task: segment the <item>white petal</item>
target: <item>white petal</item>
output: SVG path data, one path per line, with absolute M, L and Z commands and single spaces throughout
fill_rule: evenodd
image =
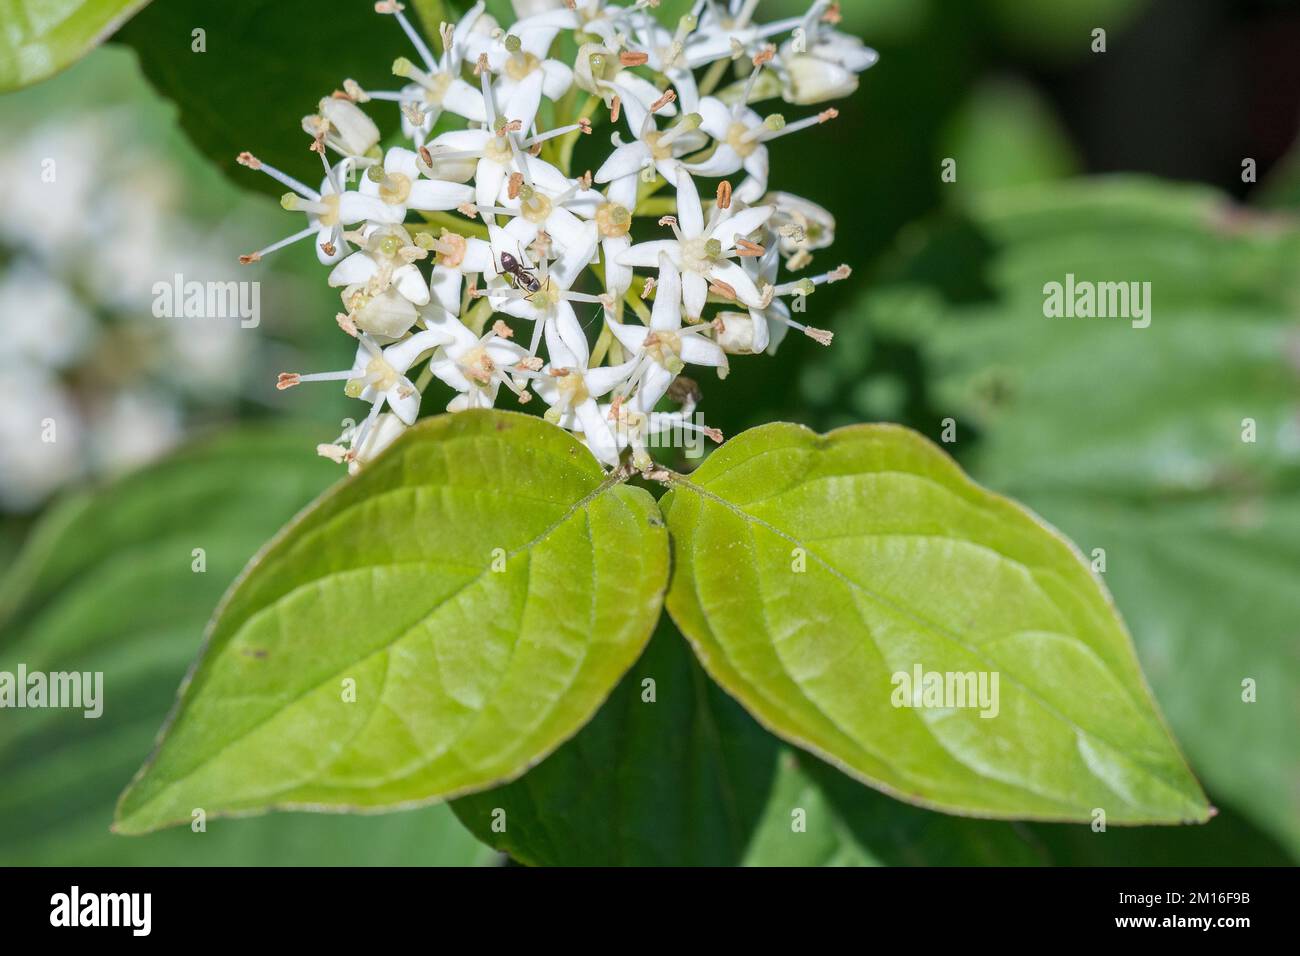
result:
M 602 244 L 607 292 L 619 297 L 623 296 L 631 286 L 633 275 L 633 269 L 617 261 L 617 257 L 631 246 L 631 241 L 629 236 L 606 238 Z
M 639 186 L 639 175 L 634 173 L 613 180 L 607 190 L 608 200 L 612 203 L 623 206 L 632 212 L 636 212 Z
M 645 339 L 651 330 L 644 326 L 627 325 L 607 318 L 607 323 L 615 336 L 625 349 L 635 353 L 641 351 Z
M 703 276 L 695 272 L 688 272 L 683 275 L 683 297 L 686 317 L 688 321 L 697 321 L 700 317 L 707 302 L 708 290 L 708 284 Z
M 571 250 L 580 254 L 581 250 L 588 249 L 593 251 L 599 236 L 594 223 L 581 220 L 568 210 L 558 206 L 553 208 L 546 221 L 546 229 L 561 250 Z M 591 260 L 590 252 L 583 265 Z
M 748 236 L 767 222 L 775 211 L 773 206 L 759 206 L 740 211 L 715 226 L 709 237 L 719 240 L 725 253 L 735 247 L 737 238 Z
M 594 223 L 583 223 L 584 231 L 580 234 L 582 241 L 575 240 L 574 244 L 559 249 L 560 255 L 556 262 L 552 263 L 550 269 L 550 277 L 552 282 L 561 289 L 566 290 L 570 289 L 580 274 L 593 261 L 598 243 L 598 234 Z M 582 222 L 575 217 L 572 217 L 575 222 Z
M 505 249 L 522 262 L 521 254 L 536 238 L 541 226 L 522 216 L 511 219 L 503 229 L 504 234 L 508 237 L 509 242 L 514 243 L 514 247 Z
M 754 200 L 745 200 L 751 203 L 756 203 L 766 193 L 769 176 L 770 162 L 768 146 L 764 145 L 758 148 L 745 159 L 744 168 L 751 178 L 758 181 L 761 185 Z
M 392 283 L 397 289 L 400 294 L 415 305 L 419 306 L 427 304 L 430 300 L 430 289 L 423 276 L 415 264 L 409 263 L 394 270 L 392 277 Z
M 597 171 L 594 177 L 594 181 L 601 184 L 630 177 L 634 180 L 644 166 L 651 158 L 651 153 L 648 147 L 638 141 L 622 145 L 617 148 Z
M 486 112 L 481 89 L 472 86 L 462 79 L 456 78 L 448 87 L 443 97 L 443 105 L 444 109 L 475 122 L 487 122 Z
M 475 177 L 475 190 L 476 200 L 479 205 L 488 206 L 494 205 L 495 201 L 508 174 L 506 168 L 494 161 L 482 158 L 477 165 Z
M 341 195 L 339 201 L 339 217 L 342 223 L 349 224 L 370 220 L 386 223 L 401 223 L 405 217 L 405 208 L 400 206 L 391 206 L 375 196 L 367 196 L 355 191 L 348 191 Z
M 547 323 L 547 331 L 554 327 L 560 338 L 576 360 L 571 367 L 585 367 L 589 358 L 589 348 L 585 334 L 570 303 L 562 300 L 557 304 L 552 317 Z
M 682 290 L 682 276 L 664 253 L 660 258 L 658 282 L 656 286 L 651 325 L 653 329 L 663 331 L 675 330 L 681 328 Z
M 409 381 L 404 380 L 386 393 L 387 404 L 403 423 L 410 425 L 414 423 L 418 416 L 421 402 L 420 394 Z
M 473 388 L 473 384 L 461 371 L 458 365 L 450 357 L 439 360 L 431 361 L 428 367 L 436 377 L 452 388 L 460 392 L 467 392 Z
M 335 241 L 334 237 L 335 227 L 322 227 L 318 232 L 315 246 L 318 260 L 325 265 L 331 265 L 338 262 L 350 253 L 351 249 L 348 243 L 340 239 Z M 325 246 L 333 243 L 334 252 L 330 254 L 325 251 Z
M 455 209 L 463 203 L 472 202 L 475 198 L 475 189 L 467 185 L 439 180 L 420 179 L 412 183 L 406 204 L 409 208 L 424 211 L 445 211 Z
M 386 153 L 383 160 L 383 169 L 390 173 L 399 173 L 413 180 L 419 176 L 419 171 L 417 163 L 417 155 L 414 151 L 401 147 L 392 147 Z
M 766 351 L 770 343 L 770 336 L 769 323 L 764 313 L 756 309 L 751 309 L 750 314 L 752 325 L 752 338 L 751 349 L 756 354 Z
M 455 130 L 441 134 L 429 143 L 428 147 L 435 159 L 439 151 L 454 152 L 466 152 L 481 153 L 489 141 L 495 134 L 486 130 Z
M 719 345 L 696 334 L 682 336 L 681 347 L 681 360 L 688 364 L 718 367 L 726 367 L 728 363 L 725 352 Z
M 741 267 L 730 261 L 721 261 L 714 264 L 710 272 L 711 278 L 724 282 L 735 290 L 738 301 L 749 307 L 761 307 L 763 303 L 762 297 L 759 293 L 754 281 Z
M 642 378 L 632 402 L 632 407 L 639 411 L 650 412 L 666 392 L 676 378 L 674 374 L 657 363 L 652 362 Z
M 633 245 L 617 257 L 617 261 L 627 267 L 656 268 L 659 263 L 659 255 L 666 252 L 676 267 L 680 268 L 680 244 L 676 239 L 670 240 L 659 240 L 640 243 Z
M 542 65 L 542 70 L 544 75 L 543 92 L 546 97 L 554 101 L 560 99 L 571 87 L 573 80 L 573 72 L 571 68 L 557 60 L 545 60 Z
M 701 98 L 695 112 L 699 113 L 703 121 L 701 128 L 716 140 L 726 140 L 733 121 L 732 109 L 716 97 L 709 96 Z
M 556 368 L 579 370 L 585 369 L 587 359 L 580 355 L 578 348 L 571 347 L 558 322 L 545 322 L 544 334 L 547 350 L 551 365 Z M 581 352 L 587 351 L 585 340 L 579 327 L 577 339 L 582 337 Z M 576 338 L 573 344 L 577 345 Z M 572 329 L 569 336 L 572 337 Z
M 503 108 L 504 117 L 509 120 L 519 120 L 525 133 L 530 129 L 534 121 L 540 102 L 545 74 L 536 70 L 523 79 L 510 94 Z
M 531 381 L 529 386 L 548 406 L 553 405 L 558 401 L 560 394 L 557 379 L 548 375 L 541 378 Z
M 689 173 L 708 178 L 715 178 L 730 175 L 743 167 L 743 160 L 733 147 L 726 143 L 720 143 L 712 156 L 702 162 L 691 164 L 685 167 Z
M 588 399 L 573 410 L 582 424 L 584 436 L 589 447 L 598 460 L 609 466 L 616 466 L 619 460 L 618 445 L 608 422 L 601 413 L 594 399 Z
M 527 350 L 514 343 L 499 337 L 492 337 L 484 347 L 488 355 L 498 367 L 508 367 L 518 363 L 523 358 L 527 356 Z
M 458 316 L 461 305 L 461 272 L 444 266 L 435 265 L 432 270 L 430 284 L 430 290 L 433 302 L 449 316 Z
M 640 361 L 635 358 L 616 366 L 604 366 L 586 371 L 585 384 L 588 391 L 593 397 L 603 396 L 628 379 Z
M 635 100 L 645 111 L 662 96 L 662 92 L 651 82 L 627 70 L 618 72 L 612 84 L 621 91 L 623 101 Z M 675 105 L 671 104 L 661 110 L 659 114 L 668 117 L 676 116 L 678 111 Z
M 524 156 L 533 184 L 552 196 L 564 193 L 573 185 L 573 181 L 568 178 L 554 165 L 539 158 L 531 156 L 525 152 Z
M 703 236 L 705 224 L 699 194 L 691 176 L 684 170 L 679 170 L 676 177 L 678 201 L 677 205 L 678 221 L 683 235 L 690 238 Z
M 490 244 L 486 241 L 475 237 L 467 238 L 466 252 L 459 270 L 465 273 L 481 273 L 495 271 L 493 256 Z
M 446 329 L 435 328 L 416 333 L 403 341 L 383 349 L 383 359 L 396 371 L 403 374 L 419 360 L 420 356 L 440 346 L 452 343 L 455 339 Z
M 346 257 L 335 266 L 328 276 L 327 283 L 332 287 L 339 287 L 366 282 L 378 271 L 378 266 L 374 259 L 366 251 L 357 251 Z

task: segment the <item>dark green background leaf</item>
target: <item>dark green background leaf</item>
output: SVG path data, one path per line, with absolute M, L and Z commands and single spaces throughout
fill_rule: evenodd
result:
M 137 52 L 144 72 L 156 89 L 176 104 L 182 126 L 199 149 L 245 187 L 278 196 L 286 189 L 266 176 L 238 167 L 234 158 L 244 149 L 315 188 L 323 174 L 319 159 L 308 150 L 311 139 L 301 128 L 302 117 L 316 112 L 318 102 L 352 77 L 366 89 L 395 90 L 399 81 L 389 71 L 398 55 L 412 55 L 409 42 L 393 18 L 375 13 L 372 2 L 334 2 L 325 7 L 305 0 L 246 0 L 223 6 L 196 0 L 169 0 L 149 6 L 114 37 Z M 397 127 L 396 108 L 370 111 L 383 132 Z M 191 30 L 206 30 L 206 52 L 192 52 Z

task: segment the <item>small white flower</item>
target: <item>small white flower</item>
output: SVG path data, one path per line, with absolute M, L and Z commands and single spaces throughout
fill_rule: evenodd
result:
M 395 288 L 390 287 L 377 291 L 368 291 L 368 284 L 359 283 L 345 287 L 341 294 L 341 299 L 346 311 L 346 322 L 354 328 L 370 334 L 382 343 L 390 343 L 398 340 L 410 330 L 418 317 L 417 307 Z
M 361 335 L 352 369 L 309 374 L 281 373 L 276 388 L 283 390 L 304 382 L 325 381 L 346 381 L 345 392 L 349 397 L 358 398 L 371 404 L 371 411 L 358 432 L 352 448 L 364 448 L 369 431 L 386 405 L 405 425 L 413 424 L 418 416 L 420 405 L 420 393 L 406 375 L 407 371 L 425 355 L 450 340 L 444 330 L 425 330 L 399 343 L 381 349 L 369 335 Z
M 512 254 L 534 278 L 537 288 L 519 288 L 504 274 L 495 274 L 486 291 L 494 310 L 532 321 L 534 330 L 529 354 L 535 355 L 545 325 L 559 325 L 567 340 L 583 334 L 572 303 L 605 304 L 606 300 L 601 296 L 571 291 L 572 285 L 590 262 L 596 247 L 595 225 L 588 223 L 589 228 L 581 244 L 560 250 L 558 259 L 542 262 L 535 270 L 510 230 L 490 227 L 493 237 L 494 262 L 499 265 L 503 262 L 502 253 Z
M 756 203 L 767 191 L 770 165 L 768 143 L 779 138 L 828 121 L 838 116 L 838 110 L 831 109 L 793 123 L 787 123 L 782 115 L 773 113 L 764 118 L 746 106 L 744 97 L 734 106 L 730 107 L 715 97 L 706 97 L 698 104 L 703 128 L 718 144 L 708 160 L 686 167 L 692 174 L 707 177 L 727 176 L 743 169 L 749 176 L 735 192 L 736 198 L 747 203 Z
M 378 12 L 392 14 L 415 47 L 424 65 L 423 71 L 403 56 L 393 63 L 393 74 L 413 81 L 396 92 L 367 92 L 367 98 L 397 101 L 401 106 L 403 135 L 412 139 L 416 146 L 421 145 L 443 112 L 447 111 L 475 122 L 485 122 L 487 118 L 482 93 L 459 76 L 467 39 L 484 12 L 484 3 L 479 0 L 452 29 L 446 23 L 443 28 L 444 54 L 439 62 L 423 39 L 404 15 L 400 3 L 384 1 L 375 5 Z
M 430 330 L 438 332 L 451 339 L 429 363 L 430 372 L 459 393 L 447 406 L 449 413 L 474 408 L 491 408 L 494 404 L 501 384 L 520 394 L 512 379 L 517 365 L 529 356 L 526 352 L 500 334 L 502 329 L 497 327 L 483 336 L 477 336 L 454 317 L 446 316 L 429 323 Z
M 568 11 L 558 10 L 518 20 L 510 30 L 497 38 L 472 35 L 465 40 L 469 59 L 473 61 L 485 57 L 491 71 L 499 76 L 496 87 L 499 96 L 508 102 L 530 78 L 540 77 L 541 83 L 537 90 L 551 100 L 558 100 L 567 92 L 573 81 L 573 69 L 559 60 L 547 58 L 555 38 L 572 18 Z M 523 125 L 523 132 L 528 132 L 532 124 L 532 114 Z
M 739 354 L 767 352 L 774 354 L 790 328 L 794 328 L 823 345 L 829 346 L 834 336 L 831 332 L 805 325 L 793 319 L 786 297 L 797 296 L 805 300 L 819 285 L 848 279 L 852 269 L 845 265 L 824 274 L 778 285 L 776 281 L 779 264 L 779 249 L 773 245 L 761 259 L 748 260 L 746 267 L 763 293 L 767 305 L 749 309 L 748 313 L 722 312 L 714 320 L 718 330 L 717 341 L 728 353 Z
M 510 182 L 504 185 L 494 212 L 514 217 L 505 228 L 506 235 L 525 249 L 532 244 L 539 232 L 545 231 L 558 248 L 576 251 L 587 250 L 589 262 L 596 242 L 596 227 L 589 222 L 604 202 L 604 198 L 599 192 L 583 187 L 579 181 L 568 179 L 558 169 L 542 160 L 524 155 L 519 179 L 514 188 L 516 193 L 512 198 Z
M 328 277 L 328 284 L 333 287 L 363 285 L 372 293 L 379 293 L 391 287 L 413 305 L 419 306 L 429 302 L 430 289 L 415 261 L 427 256 L 427 252 L 414 245 L 405 229 L 396 225 L 370 224 L 361 231 L 363 247 L 338 263 Z
M 632 448 L 634 466 L 643 470 L 649 469 L 653 463 L 648 450 L 648 445 L 652 439 L 682 431 L 700 432 L 719 444 L 724 439 L 720 431 L 703 425 L 693 420 L 693 404 L 679 411 L 667 412 L 644 412 L 626 403 L 612 404 L 599 406 L 602 417 L 613 422 L 613 429 L 620 449 Z
M 638 181 L 648 170 L 654 170 L 669 183 L 676 183 L 681 158 L 702 149 L 707 145 L 708 137 L 701 129 L 702 117 L 697 113 L 689 113 L 680 117 L 666 130 L 659 130 L 654 114 L 645 110 L 634 100 L 622 105 L 629 125 L 637 138 L 629 143 L 618 143 L 615 150 L 595 174 L 594 181 L 601 184 L 611 183 L 608 195 L 611 200 L 633 211 L 636 210 Z
M 623 325 L 606 316 L 606 322 L 623 347 L 635 356 L 636 366 L 620 394 L 632 396 L 633 406 L 642 412 L 650 412 L 667 391 L 673 380 L 688 363 L 718 368 L 720 376 L 725 377 L 729 366 L 726 354 L 717 344 L 706 337 L 712 326 L 701 325 L 683 329 L 681 309 L 681 276 L 668 255 L 662 252 L 650 327 Z
M 767 227 L 777 238 L 782 255 L 787 257 L 787 268 L 797 272 L 813 259 L 810 252 L 831 246 L 835 240 L 836 224 L 834 216 L 822 206 L 788 192 L 775 191 L 763 196 L 762 203 L 773 206 L 775 211 Z
M 565 329 L 557 324 L 546 328 L 546 341 L 550 362 L 533 383 L 534 390 L 550 407 L 545 417 L 552 422 L 580 430 L 584 433 L 588 446 L 599 460 L 610 466 L 617 465 L 619 448 L 608 419 L 601 414 L 596 400 L 624 381 L 632 372 L 637 363 L 636 358 L 617 366 L 587 367 L 590 356 L 586 338 L 581 329 Z
M 752 0 L 731 0 L 725 9 L 719 3 L 709 2 L 703 5 L 697 28 L 686 39 L 684 55 L 687 65 L 693 69 L 722 59 L 735 57 L 737 52 L 752 57 L 769 38 L 789 32 L 805 23 L 805 17 L 793 17 L 759 25 L 752 24 L 752 14 L 756 5 Z
M 587 43 L 580 48 L 575 63 L 575 83 L 585 91 L 601 97 L 609 107 L 616 96 L 624 103 L 632 101 L 647 111 L 663 96 L 663 91 L 647 79 L 633 72 L 631 66 L 649 65 L 648 54 L 629 51 L 619 51 L 598 43 Z M 668 104 L 661 109 L 662 116 L 676 116 L 677 109 L 673 104 Z
M 326 175 L 319 192 L 310 188 L 279 170 L 262 162 L 250 153 L 244 152 L 236 158 L 241 165 L 265 173 L 293 191 L 282 196 L 281 204 L 286 210 L 306 212 L 308 227 L 252 253 L 240 257 L 240 262 L 246 264 L 258 261 L 265 255 L 315 234 L 317 255 L 322 264 L 332 264 L 343 258 L 349 250 L 343 239 L 343 227 L 371 219 L 385 220 L 387 212 L 381 200 L 355 192 L 344 190 L 341 184 L 343 169 L 326 167 Z
M 382 201 L 385 207 L 383 221 L 399 223 L 405 220 L 408 209 L 427 212 L 452 210 L 465 203 L 472 201 L 475 195 L 474 188 L 461 183 L 421 177 L 420 158 L 416 152 L 400 147 L 388 149 L 382 163 L 371 166 L 361 178 L 359 190 L 363 195 L 372 196 Z
M 682 171 L 677 178 L 678 218 L 668 220 L 676 239 L 644 242 L 632 246 L 618 258 L 621 263 L 633 267 L 650 267 L 659 263 L 662 255 L 667 255 L 674 267 L 682 272 L 682 296 L 688 321 L 694 322 L 700 320 L 711 287 L 750 307 L 762 305 L 762 297 L 753 281 L 741 267 L 730 260 L 740 255 L 750 256 L 762 253 L 763 249 L 747 242 L 746 237 L 763 226 L 773 213 L 771 205 L 738 210 L 734 205 L 725 210 L 716 205 L 707 223 L 703 216 L 698 193 L 691 176 Z

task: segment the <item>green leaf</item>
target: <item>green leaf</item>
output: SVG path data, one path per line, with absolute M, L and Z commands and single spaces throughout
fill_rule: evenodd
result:
M 280 865 L 414 863 L 466 864 L 483 860 L 483 851 L 444 807 L 385 817 L 351 818 L 313 814 L 284 815 L 251 821 L 209 821 L 206 833 L 184 829 L 127 840 L 109 833 L 116 797 L 149 745 L 199 644 L 205 621 L 225 586 L 256 548 L 338 474 L 303 447 L 302 433 L 279 429 L 231 432 L 189 448 L 102 491 L 57 507 L 39 524 L 0 587 L 0 671 L 14 673 L 20 662 L 30 670 L 103 672 L 103 716 L 88 720 L 78 709 L 5 710 L 0 727 L 0 861 L 10 865 Z M 203 548 L 206 572 L 194 572 L 194 548 Z
M 135 833 L 188 820 L 194 806 L 214 815 L 280 809 L 392 809 L 458 796 L 514 778 L 583 726 L 640 652 L 659 614 L 667 575 L 667 536 L 650 494 L 607 477 L 591 454 L 566 432 L 535 417 L 509 413 L 469 412 L 422 421 L 353 480 L 336 487 L 292 523 L 249 565 L 216 614 L 203 657 L 185 688 L 159 749 L 121 799 L 116 828 Z
M 49 0 L 0 0 L 0 18 L 5 26 L 0 31 L 0 91 L 10 90 L 37 82 L 78 60 L 115 31 L 118 27 L 146 4 L 149 0 L 72 0 L 68 3 Z
M 149 6 L 115 37 L 135 49 L 144 72 L 156 89 L 177 104 L 181 125 L 197 147 L 242 186 L 278 196 L 286 189 L 269 177 L 236 166 L 235 157 L 243 150 L 315 187 L 322 177 L 320 160 L 308 151 L 312 139 L 302 130 L 302 117 L 316 112 L 318 103 L 351 77 L 368 90 L 395 89 L 399 81 L 389 72 L 395 57 L 415 55 L 394 18 L 375 13 L 372 3 L 331 3 L 327 12 L 313 0 L 240 0 L 238 6 L 225 11 L 204 0 L 169 0 Z M 382 132 L 397 128 L 397 109 L 368 109 Z M 205 29 L 205 52 L 193 51 L 192 30 Z
M 663 505 L 673 537 L 675 572 L 667 607 L 711 675 L 768 728 L 862 780 L 905 800 L 955 813 L 1007 818 L 1087 820 L 1101 808 L 1111 824 L 1206 821 L 1210 809 L 1157 714 L 1110 598 L 1070 544 L 1025 510 L 972 484 L 946 455 L 915 433 L 894 426 L 856 426 L 821 437 L 795 425 L 775 424 L 742 434 L 711 456 L 690 479 L 677 478 Z M 999 685 L 994 707 L 904 707 L 897 676 L 917 671 L 942 675 L 969 674 Z
M 1105 551 L 1105 578 L 1134 630 L 1143 665 L 1174 729 L 1215 801 L 1230 805 L 1300 854 L 1300 753 L 1294 745 L 1295 622 L 1300 616 L 1300 367 L 1297 363 L 1300 232 L 1293 220 L 1245 211 L 1214 191 L 1132 179 L 1114 179 L 982 196 L 962 230 L 986 250 L 976 261 L 955 252 L 951 228 L 934 232 L 889 287 L 869 297 L 861 309 L 880 333 L 914 340 L 936 406 L 958 419 L 956 450 L 979 479 L 1026 502 L 1078 541 L 1084 552 Z M 1046 319 L 1042 287 L 1069 274 L 1080 280 L 1151 282 L 1151 325 L 1137 330 L 1125 319 Z M 962 298 L 942 291 L 952 275 L 976 270 L 988 280 L 984 295 Z M 1254 681 L 1256 700 L 1243 701 L 1245 680 Z M 1254 423 L 1255 441 L 1242 441 L 1247 419 Z

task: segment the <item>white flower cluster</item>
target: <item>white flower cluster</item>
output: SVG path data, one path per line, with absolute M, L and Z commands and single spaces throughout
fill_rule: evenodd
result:
M 359 341 L 353 367 L 335 372 L 280 375 L 280 389 L 309 381 L 346 381 L 346 393 L 372 404 L 367 418 L 318 451 L 356 468 L 391 443 L 419 414 L 422 392 L 435 376 L 456 392 L 447 410 L 492 407 L 503 385 L 525 403 L 535 394 L 548 406 L 547 419 L 577 433 L 602 463 L 614 467 L 629 447 L 637 467 L 648 467 L 647 440 L 668 430 L 689 429 L 722 438 L 693 419 L 699 388 L 679 375 L 687 365 L 709 366 L 725 377 L 729 355 L 773 351 L 790 327 L 829 345 L 830 335 L 791 318 L 817 285 L 848 277 L 848 267 L 794 281 L 779 281 L 778 269 L 802 270 L 834 236 L 834 218 L 814 203 L 769 188 L 768 143 L 839 115 L 833 108 L 795 121 L 756 112 L 751 105 L 779 95 L 792 104 L 814 104 L 851 93 L 877 54 L 838 29 L 838 3 L 815 0 L 804 15 L 761 25 L 752 20 L 758 0 L 702 0 L 671 30 L 653 15 L 659 0 L 515 0 L 520 19 L 504 28 L 477 2 L 457 24 L 441 24 L 441 55 L 435 56 L 394 0 L 375 4 L 405 31 L 419 59 L 397 58 L 392 71 L 406 83 L 394 91 L 369 91 L 349 79 L 303 122 L 325 171 L 318 191 L 244 153 L 239 160 L 288 186 L 282 205 L 307 215 L 304 230 L 240 260 L 246 262 L 310 236 L 343 301 L 337 324 Z M 593 173 L 570 175 L 574 149 L 598 112 L 628 130 L 611 136 L 613 149 Z M 360 106 L 373 100 L 397 103 L 406 144 L 381 150 L 379 129 Z M 634 243 L 631 228 L 639 215 L 668 237 Z M 594 306 L 586 325 L 602 324 L 593 349 L 574 306 Z M 696 179 L 719 180 L 706 208 Z M 727 176 L 745 174 L 734 191 Z M 518 342 L 507 317 L 524 330 Z

